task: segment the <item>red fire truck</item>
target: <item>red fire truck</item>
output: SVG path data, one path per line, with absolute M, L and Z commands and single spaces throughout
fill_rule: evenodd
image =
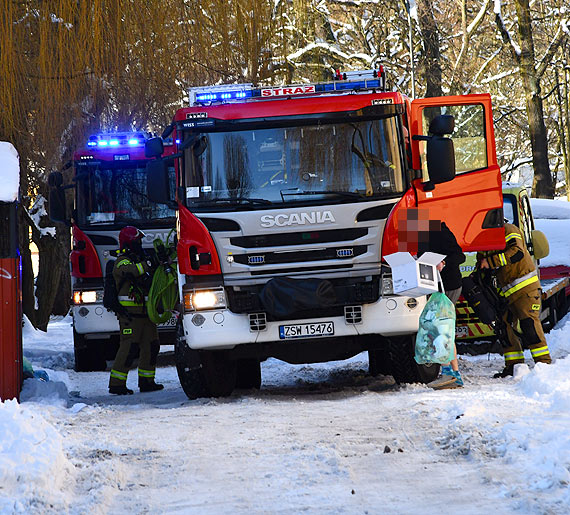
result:
M 50 216 L 53 220 L 72 224 L 73 247 L 70 256 L 72 284 L 72 305 L 75 367 L 76 371 L 105 370 L 107 359 L 113 359 L 118 345 L 119 327 L 116 316 L 103 307 L 104 273 L 107 261 L 114 258 L 119 247 L 118 234 L 121 228 L 127 225 L 134 225 L 144 231 L 143 248 L 152 249 L 152 242 L 158 236 L 165 240 L 175 224 L 175 209 L 151 202 L 147 196 L 144 146 L 147 135 L 140 132 L 118 132 L 92 135 L 88 140 L 86 148 L 76 151 L 73 158 L 74 172 L 73 184 L 64 187 L 61 172 L 55 172 L 50 175 Z M 174 318 L 159 328 L 162 342 L 173 344 L 176 322 Z M 74 210 L 70 221 L 66 215 L 64 191 L 67 187 L 74 190 Z M 174 170 L 172 166 L 168 172 L 170 186 L 174 192 Z M 172 146 L 166 144 L 166 154 L 171 153 Z
M 367 349 L 372 373 L 392 374 L 398 382 L 431 381 L 438 374 L 439 365 L 417 365 L 414 360 L 414 340 L 425 299 L 393 295 L 390 269 L 382 258 L 398 250 L 398 212 L 417 207 L 428 209 L 431 217 L 445 220 L 465 250 L 492 249 L 504 247 L 501 183 L 496 157 L 490 95 L 482 94 L 413 100 L 386 88 L 385 72 L 381 69 L 336 74 L 329 82 L 282 87 L 254 87 L 250 85 L 230 85 L 191 89 L 190 107 L 177 110 L 171 127 L 177 144 L 175 155 L 179 276 L 179 289 L 185 307 L 174 352 L 181 383 L 188 397 L 229 395 L 235 387 L 260 387 L 260 362 L 271 356 L 294 364 L 345 359 Z M 147 155 L 157 157 L 147 164 L 149 196 L 158 203 L 171 202 L 167 170 L 170 160 L 161 158 L 163 147 L 159 137 L 146 142 Z

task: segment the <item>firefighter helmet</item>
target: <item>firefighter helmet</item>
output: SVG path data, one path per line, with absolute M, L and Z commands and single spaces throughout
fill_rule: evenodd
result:
M 145 235 L 142 231 L 133 226 L 127 226 L 120 230 L 119 237 L 119 242 L 121 250 L 127 249 L 127 248 L 131 249 L 133 243 L 140 241 Z

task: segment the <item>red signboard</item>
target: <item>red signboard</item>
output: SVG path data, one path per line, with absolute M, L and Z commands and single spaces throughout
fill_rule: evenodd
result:
M 22 336 L 21 309 L 19 257 L 17 258 L 0 258 L 0 384 L 0 401 L 14 398 L 18 399 L 23 379 Z

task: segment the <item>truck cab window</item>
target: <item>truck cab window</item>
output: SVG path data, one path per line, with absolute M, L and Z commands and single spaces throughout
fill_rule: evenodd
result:
M 339 194 L 336 201 L 391 197 L 403 193 L 406 183 L 397 134 L 397 121 L 394 116 L 385 119 L 312 125 L 206 133 L 199 135 L 205 149 L 197 154 L 192 144 L 185 150 L 183 162 L 187 203 L 219 202 L 234 199 L 251 202 L 262 200 L 281 205 L 306 201 L 309 195 L 314 203 L 320 196 L 331 202 L 331 193 Z M 197 138 L 197 134 L 189 133 L 186 137 Z
M 427 135 L 430 122 L 437 116 L 441 114 L 453 115 L 455 122 L 455 128 L 451 137 L 454 142 L 456 174 L 461 174 L 486 168 L 488 164 L 487 153 L 487 144 L 485 132 L 484 106 L 477 104 L 469 105 L 454 105 L 431 107 L 424 108 L 422 118 L 423 134 Z M 424 180 L 428 180 L 425 155 L 425 142 L 419 142 L 422 155 L 422 169 Z

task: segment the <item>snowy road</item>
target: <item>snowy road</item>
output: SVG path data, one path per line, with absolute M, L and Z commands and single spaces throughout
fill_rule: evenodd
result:
M 568 513 L 570 504 L 570 362 L 568 358 L 570 327 L 565 320 L 549 336 L 549 343 L 558 359 L 554 365 L 524 370 L 515 379 L 495 380 L 490 376 L 503 365 L 497 355 L 461 359 L 461 366 L 467 381 L 464 390 L 433 391 L 420 384 L 399 388 L 389 377 L 372 378 L 366 374 L 367 362 L 365 353 L 346 362 L 294 366 L 271 359 L 262 366 L 263 383 L 261 391 L 239 391 L 227 399 L 189 401 L 181 390 L 173 366 L 159 367 L 156 378 L 165 384 L 165 391 L 121 397 L 107 395 L 108 373 L 74 373 L 72 366 L 71 334 L 67 320 L 52 323 L 47 335 L 26 329 L 25 352 L 36 367 L 46 367 L 53 382 L 26 381 L 22 404 L 0 403 L 0 435 L 4 424 L 4 453 L 0 453 L 0 513 L 341 513 L 437 514 L 442 513 Z M 5 464 L 12 436 L 12 469 Z M 131 372 L 129 385 L 135 387 L 135 373 Z

